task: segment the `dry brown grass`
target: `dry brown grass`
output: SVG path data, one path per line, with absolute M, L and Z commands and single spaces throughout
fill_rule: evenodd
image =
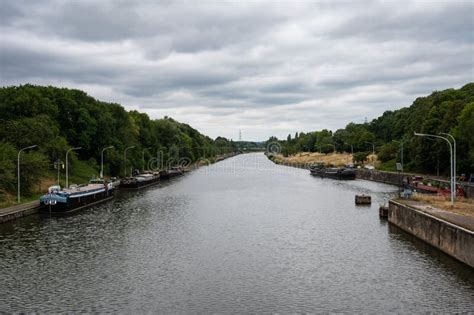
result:
M 280 154 L 276 155 L 275 159 L 277 163 L 284 164 L 304 164 L 323 163 L 326 165 L 330 164 L 337 167 L 343 166 L 352 163 L 352 154 L 348 153 L 336 153 L 324 154 L 316 152 L 309 153 L 309 152 L 296 153 L 297 154 L 286 157 Z M 366 164 L 370 164 L 376 166 L 379 164 L 376 158 L 376 155 L 369 155 Z
M 437 208 L 473 218 L 474 218 L 474 200 L 461 197 L 457 197 L 453 207 L 450 201 L 450 197 L 441 196 L 433 195 L 429 195 L 417 193 L 413 195 L 412 199 L 416 201 L 420 201 L 431 205 Z
M 313 153 L 306 152 L 304 153 L 298 153 L 294 155 L 286 157 L 282 155 L 277 155 L 276 158 L 279 162 L 283 163 L 296 164 L 307 164 L 318 163 L 331 164 L 335 166 L 341 166 L 352 163 L 352 155 L 347 153 L 332 153 L 327 155 L 315 152 Z
M 36 185 L 32 187 L 30 196 L 22 196 L 21 199 L 22 203 L 25 202 L 30 202 L 35 200 L 39 198 L 39 196 L 47 192 L 48 187 L 58 184 L 57 183 L 55 178 L 44 178 Z M 17 205 L 17 197 L 16 193 L 1 192 L 0 195 L 0 208 L 6 208 L 12 206 Z

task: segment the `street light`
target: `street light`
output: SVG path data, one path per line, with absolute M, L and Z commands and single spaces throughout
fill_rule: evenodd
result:
M 142 170 L 144 173 L 145 169 L 145 151 L 152 148 L 148 147 L 144 149 L 143 148 L 142 153 L 143 168 Z
M 163 163 L 162 158 L 162 151 L 159 149 L 157 149 L 157 168 L 158 172 L 162 167 L 161 167 Z
M 109 146 L 104 148 L 103 148 L 101 152 L 101 165 L 100 178 L 103 178 L 103 171 L 104 155 L 104 151 L 106 151 L 106 150 L 114 148 L 114 146 Z
M 18 153 L 17 164 L 17 189 L 18 191 L 17 202 L 20 203 L 20 153 L 25 150 L 30 149 L 37 147 L 37 145 L 34 145 L 30 146 L 20 149 Z
M 128 150 L 136 147 L 134 146 L 129 146 L 131 147 L 127 147 L 124 151 L 124 158 L 125 166 L 124 177 L 126 177 L 126 172 L 127 168 L 126 164 L 127 162 L 126 155 Z
M 375 155 L 375 147 L 374 143 L 366 141 L 365 142 L 365 143 L 370 144 L 372 145 L 373 151 L 373 155 Z
M 332 152 L 337 153 L 336 150 L 336 146 L 334 144 L 328 143 L 325 145 L 329 145 L 333 147 L 334 149 L 334 151 Z
M 418 133 L 414 132 L 414 135 L 417 136 L 437 138 L 445 140 L 449 145 L 450 151 L 450 162 L 451 170 L 450 174 L 451 194 L 451 204 L 454 205 L 454 195 L 455 195 L 453 187 L 453 176 L 452 178 L 453 170 L 453 150 L 451 142 L 447 138 L 437 135 L 428 134 Z
M 457 192 L 456 185 L 456 142 L 455 138 L 451 135 L 447 133 L 442 133 L 442 132 L 438 134 L 449 136 L 453 141 L 454 147 L 454 151 L 452 175 L 454 179 L 453 182 L 455 192 L 454 193 L 456 198 L 456 190 Z
M 403 139 L 399 141 L 395 140 L 392 140 L 393 142 L 400 143 L 401 149 L 401 161 L 402 171 L 403 173 L 404 159 Z
M 66 155 L 66 188 L 68 188 L 69 187 L 68 182 L 68 156 L 69 152 L 75 150 L 79 150 L 83 148 L 81 147 L 74 147 L 76 148 L 71 148 L 67 150 Z

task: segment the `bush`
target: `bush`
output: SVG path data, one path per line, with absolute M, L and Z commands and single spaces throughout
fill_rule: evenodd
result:
M 377 155 L 378 159 L 382 162 L 386 162 L 396 158 L 398 150 L 398 148 L 397 144 L 392 142 L 393 143 L 387 143 L 380 147 L 380 150 Z
M 355 162 L 358 162 L 362 163 L 367 160 L 368 154 L 369 156 L 369 152 L 356 152 L 358 153 L 354 153 L 353 157 Z

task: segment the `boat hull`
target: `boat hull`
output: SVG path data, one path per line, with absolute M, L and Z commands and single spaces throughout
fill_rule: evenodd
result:
M 120 185 L 120 188 L 123 189 L 139 189 L 147 187 L 155 184 L 159 182 L 160 178 L 157 178 L 153 179 L 145 181 L 122 181 Z
M 86 208 L 96 204 L 104 202 L 113 198 L 114 196 L 114 189 L 110 189 L 99 192 L 87 195 L 86 196 L 74 197 L 69 196 L 66 200 L 66 202 L 58 202 L 54 204 L 48 204 L 43 201 L 40 202 L 40 206 L 39 211 L 43 213 L 59 214 L 63 213 L 63 214 L 75 212 Z
M 168 170 L 170 171 L 166 171 L 160 172 L 160 178 L 164 180 L 167 180 L 172 178 L 175 177 L 183 175 L 183 173 L 182 171 L 172 170 Z
M 319 171 L 315 171 L 311 170 L 311 175 L 320 177 L 324 178 L 328 178 L 340 180 L 355 180 L 356 176 L 355 172 L 349 171 L 333 172 Z

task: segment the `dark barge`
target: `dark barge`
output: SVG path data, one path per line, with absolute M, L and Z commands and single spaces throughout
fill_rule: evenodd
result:
M 48 193 L 40 197 L 40 206 L 39 211 L 44 213 L 57 214 L 74 212 L 105 201 L 113 198 L 115 189 L 112 183 L 101 179 L 102 180 L 93 179 L 89 184 L 83 185 L 72 185 L 68 188 L 61 189 L 59 185 L 49 187 Z
M 157 172 L 145 173 L 141 174 L 140 175 L 138 171 L 135 171 L 133 176 L 121 179 L 120 184 L 120 188 L 129 189 L 139 189 L 147 187 L 157 183 L 160 179 L 160 174 Z
M 166 180 L 170 179 L 174 177 L 180 176 L 184 174 L 184 170 L 182 168 L 178 167 L 173 167 L 167 170 L 160 171 L 160 178 L 164 180 Z
M 310 167 L 310 171 L 311 175 L 325 178 L 329 178 L 341 180 L 353 180 L 356 178 L 356 174 L 354 170 L 349 168 L 326 168 L 320 165 L 314 165 Z

